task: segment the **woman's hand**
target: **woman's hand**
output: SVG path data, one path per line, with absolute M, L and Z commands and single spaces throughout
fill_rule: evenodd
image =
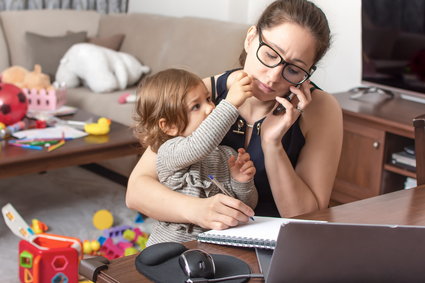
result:
M 294 86 L 290 86 L 290 92 L 294 94 L 293 98 L 289 102 L 286 98 L 276 97 L 277 103 L 273 109 L 275 109 L 279 103 L 284 106 L 285 110 L 280 114 L 275 115 L 272 110 L 267 116 L 261 126 L 261 136 L 263 144 L 274 144 L 279 145 L 284 135 L 287 131 L 289 129 L 311 102 L 310 81 L 308 80 L 298 88 Z
M 248 222 L 249 218 L 254 215 L 254 211 L 248 206 L 238 199 L 227 196 L 223 194 L 218 194 L 208 198 L 199 198 L 198 201 L 191 203 L 196 206 L 191 210 L 197 212 L 192 214 L 193 218 L 189 221 L 207 229 L 222 230 L 237 225 L 241 222 Z

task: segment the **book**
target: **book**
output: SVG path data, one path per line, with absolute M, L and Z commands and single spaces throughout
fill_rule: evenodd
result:
M 307 221 L 314 222 L 325 222 L 327 221 L 306 220 L 283 218 L 270 217 L 254 216 L 254 220 L 247 223 L 241 224 L 239 226 L 233 227 L 223 230 L 211 230 L 198 234 L 197 239 L 201 242 L 243 247 L 249 247 L 271 249 L 275 248 L 281 225 L 285 223 L 294 222 L 303 222 Z
M 392 156 L 391 163 L 395 165 L 400 166 L 409 170 L 414 171 L 416 170 L 416 161 L 415 156 L 408 153 L 404 151 L 400 152 L 397 152 L 392 154 Z

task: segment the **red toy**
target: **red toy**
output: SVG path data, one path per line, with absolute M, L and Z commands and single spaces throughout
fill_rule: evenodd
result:
M 52 282 L 53 283 L 59 282 L 64 283 L 78 283 L 78 268 L 79 262 L 83 255 L 81 241 L 76 238 L 62 236 L 50 234 L 40 234 L 36 235 L 33 231 L 17 212 L 11 204 L 7 204 L 1 209 L 6 223 L 13 233 L 22 239 L 19 243 L 19 277 L 21 282 L 42 283 Z
M 74 248 L 75 245 L 81 245 L 79 239 L 50 234 L 38 234 L 33 243 L 23 240 L 19 241 L 19 277 L 21 282 L 31 282 L 35 283 L 52 282 L 78 282 L 78 268 L 80 256 L 77 250 L 82 248 Z
M 25 95 L 21 89 L 12 84 L 4 83 L 0 83 L 0 122 L 9 125 L 13 124 L 23 119 L 27 112 L 28 107 L 28 103 L 27 99 Z

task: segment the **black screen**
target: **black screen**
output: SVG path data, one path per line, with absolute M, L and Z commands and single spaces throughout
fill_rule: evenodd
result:
M 425 0 L 362 0 L 362 83 L 376 86 L 406 94 L 418 96 L 425 98 Z

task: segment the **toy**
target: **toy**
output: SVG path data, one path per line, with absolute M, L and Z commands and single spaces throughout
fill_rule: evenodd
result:
M 43 73 L 42 74 L 41 66 L 37 64 L 36 64 L 33 71 L 32 72 L 28 72 L 25 77 L 23 83 L 24 88 L 33 89 L 39 89 L 37 90 L 44 89 L 48 89 L 52 87 L 49 76 Z
M 130 103 L 132 103 L 136 102 L 137 98 L 135 94 L 129 93 L 124 93 L 118 98 L 118 102 L 121 104 Z
M 78 282 L 78 268 L 79 260 L 82 259 L 82 246 L 81 241 L 75 238 L 49 234 L 41 234 L 35 235 L 34 232 L 16 211 L 11 204 L 7 204 L 1 209 L 6 223 L 13 233 L 22 239 L 19 243 L 19 277 L 21 282 L 31 282 L 35 283 L 52 282 Z
M 56 81 L 65 83 L 67 87 L 76 87 L 80 85 L 80 80 L 83 80 L 92 91 L 97 92 L 109 92 L 118 89 L 123 90 L 128 86 L 136 83 L 144 73 L 148 73 L 150 69 L 142 64 L 133 56 L 127 53 L 114 51 L 114 50 L 88 43 L 78 43 L 69 48 L 61 60 L 56 75 Z
M 20 88 L 23 88 L 24 86 L 23 84 L 26 76 L 29 72 L 28 70 L 20 66 L 11 66 L 3 71 L 2 74 L 2 83 L 8 83 L 13 84 Z
M 37 219 L 32 219 L 32 223 L 31 227 L 33 230 L 35 234 L 40 234 L 46 232 L 48 230 L 48 226 L 44 223 L 40 221 Z
M 113 224 L 114 221 L 113 216 L 108 210 L 104 209 L 100 210 L 99 210 L 94 214 L 93 219 L 93 224 L 98 230 L 102 230 L 110 228 Z
M 109 133 L 111 120 L 103 117 L 99 118 L 97 123 L 95 123 L 85 124 L 84 129 L 86 132 L 92 135 L 103 135 Z
M 2 72 L 2 82 L 12 84 L 22 89 L 23 92 L 27 97 L 30 110 L 54 110 L 65 104 L 66 100 L 66 89 L 64 85 L 60 85 L 56 83 L 52 86 L 49 76 L 43 73 L 40 65 L 36 64 L 33 71 L 29 71 L 22 67 L 18 66 L 13 66 L 8 68 Z
M 38 90 L 43 89 L 47 89 L 52 88 L 49 76 L 43 73 L 40 65 L 36 64 L 33 71 L 29 71 L 23 67 L 17 66 L 12 66 L 6 69 L 2 73 L 2 83 L 8 83 L 13 84 L 20 88 L 36 89 Z
M 12 84 L 6 83 L 0 83 L 0 121 L 6 125 L 10 125 L 15 123 L 23 119 L 27 112 L 28 108 L 28 102 L 26 97 L 21 89 Z
M 20 121 L 8 126 L 6 126 L 2 123 L 0 123 L 1 124 L 0 127 L 0 140 L 2 140 L 8 138 L 15 132 L 22 130 L 26 128 L 26 126 L 25 122 L 21 121 Z

